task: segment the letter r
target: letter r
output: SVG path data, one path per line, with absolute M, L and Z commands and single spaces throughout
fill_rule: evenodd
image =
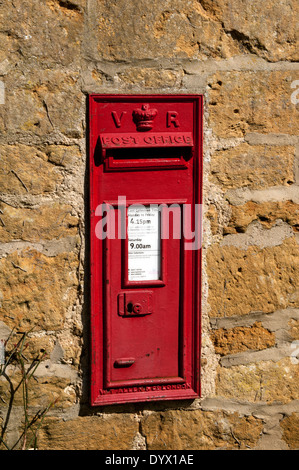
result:
M 178 112 L 174 111 L 168 111 L 167 114 L 167 127 L 171 127 L 171 123 L 172 124 L 176 127 L 180 127 L 180 125 L 178 117 Z

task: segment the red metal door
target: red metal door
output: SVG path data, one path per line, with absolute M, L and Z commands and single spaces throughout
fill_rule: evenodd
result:
M 200 318 L 199 312 L 200 298 L 200 225 L 195 213 L 201 203 L 202 96 L 111 96 L 91 95 L 90 100 L 90 158 L 91 216 L 92 384 L 92 405 L 164 399 L 193 398 L 199 396 Z M 189 239 L 189 232 L 196 233 L 197 241 Z

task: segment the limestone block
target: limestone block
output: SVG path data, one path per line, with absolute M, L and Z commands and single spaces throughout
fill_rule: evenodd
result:
M 51 204 L 41 205 L 38 209 L 20 208 L 15 208 L 9 205 L 0 202 L 0 213 L 1 217 L 0 224 L 0 238 L 1 242 L 9 242 L 13 240 L 20 240 L 32 242 L 39 242 L 43 240 L 47 240 L 60 239 L 64 237 L 73 236 L 77 235 L 78 218 L 72 215 L 71 216 L 72 208 L 73 207 L 55 202 Z
M 55 345 L 51 351 L 51 355 L 50 356 L 52 361 L 59 360 L 57 361 L 63 360 L 63 363 L 68 364 L 75 367 L 79 367 L 81 359 L 82 353 L 82 331 L 78 329 L 76 331 L 76 322 L 71 331 L 72 332 L 65 330 L 57 335 L 59 340 Z
M 299 398 L 298 393 L 298 388 L 299 370 L 297 364 L 293 364 L 290 358 L 285 358 L 277 362 L 271 361 L 262 361 L 256 364 L 241 365 L 229 367 L 219 367 L 216 382 L 216 394 L 230 399 L 235 399 L 246 400 L 250 402 L 265 402 L 269 404 L 274 403 L 289 403 Z
M 97 56 L 103 59 L 112 60 L 148 59 L 167 58 L 204 58 L 208 56 L 221 57 L 228 57 L 240 52 L 239 44 L 230 36 L 226 35 L 222 28 L 221 22 L 208 15 L 198 2 L 194 0 L 180 0 L 160 2 L 156 0 L 149 2 L 130 2 L 123 0 L 114 0 L 107 2 L 97 2 Z
M 209 248 L 207 258 L 209 285 L 209 295 L 210 317 L 221 317 L 237 315 L 245 315 L 249 313 L 258 311 L 268 313 L 289 307 L 298 308 L 299 304 L 299 248 L 295 238 L 289 238 L 279 245 L 261 249 L 256 246 L 249 246 L 246 251 L 232 246 L 224 246 L 214 245 Z
M 132 447 L 133 440 L 138 431 L 138 423 L 132 414 L 121 413 L 117 414 L 112 413 L 108 415 L 79 417 L 68 421 L 63 421 L 56 418 L 46 418 L 45 422 L 39 433 L 38 448 L 42 450 L 130 450 Z
M 85 4 L 85 0 L 75 1 L 67 2 L 69 1 L 48 0 L 41 2 L 37 0 L 25 1 L 21 0 L 17 0 L 13 2 L 5 2 L 1 4 L 0 21 L 0 29 L 6 37 L 7 46 L 13 54 L 11 60 L 19 59 L 19 60 L 45 67 L 51 67 L 58 64 L 62 66 L 74 66 L 80 63 L 81 46 L 84 21 L 83 8 Z M 0 45 L 3 47 L 2 40 Z
M 35 377 L 30 379 L 28 383 L 28 403 L 29 407 L 39 407 L 40 409 L 45 408 L 51 404 L 62 409 L 68 408 L 74 405 L 76 401 L 76 396 L 75 389 L 71 384 L 69 378 L 51 376 Z M 5 377 L 0 377 L 0 395 L 7 404 L 9 402 L 10 394 L 10 387 L 8 382 Z M 15 365 L 14 372 L 15 373 L 9 372 L 9 377 L 15 389 L 22 379 L 21 374 Z M 20 387 L 14 397 L 14 407 L 22 407 L 24 403 L 24 400 L 22 387 Z M 0 399 L 0 406 L 4 407 L 3 403 Z
M 160 413 L 154 413 L 147 416 L 141 421 L 142 434 L 146 436 L 146 440 L 149 450 L 190 450 L 239 449 L 239 443 L 241 440 L 241 449 L 247 446 L 254 447 L 258 440 L 262 427 L 261 421 L 252 417 L 249 418 L 240 416 L 236 413 L 231 414 L 220 411 L 213 412 L 204 412 L 200 410 L 194 410 L 190 411 L 182 410 L 171 410 Z
M 21 253 L 15 252 L 0 260 L 0 281 L 1 297 L 0 320 L 11 328 L 27 330 L 35 326 L 37 330 L 56 330 L 63 327 L 67 310 L 72 306 L 76 299 L 78 282 L 76 273 L 78 266 L 78 255 L 74 252 L 62 253 L 52 257 L 48 257 L 33 249 L 25 249 Z
M 289 416 L 285 417 L 281 422 L 280 425 L 282 429 L 283 433 L 282 437 L 288 445 L 290 449 L 294 450 L 298 450 L 299 448 L 299 413 L 294 412 Z
M 118 74 L 118 76 L 122 83 L 126 85 L 137 85 L 142 86 L 146 88 L 151 88 L 172 87 L 179 86 L 182 79 L 183 74 L 182 70 L 161 70 L 153 68 L 134 68 L 130 67 L 129 69 L 125 71 Z
M 274 7 L 270 4 L 256 0 L 249 3 L 244 0 L 237 0 L 233 4 L 227 0 L 214 2 L 210 0 L 203 0 L 199 2 L 194 0 L 185 1 L 181 0 L 145 3 L 121 2 L 115 0 L 108 2 L 98 2 L 97 14 L 98 18 L 98 53 L 102 58 L 119 60 L 136 58 L 138 59 L 164 57 L 198 58 L 203 59 L 207 57 L 230 57 L 237 54 L 253 54 L 271 61 L 286 60 L 298 60 L 296 19 L 298 15 L 298 6 L 295 0 L 290 1 L 284 0 Z M 121 9 L 123 15 L 118 15 Z
M 109 59 L 113 58 L 117 60 L 137 58 L 178 57 L 199 58 L 203 59 L 207 57 L 230 57 L 237 54 L 253 54 L 271 61 L 288 60 L 294 61 L 298 60 L 296 20 L 298 16 L 298 6 L 295 0 L 283 0 L 275 7 L 271 4 L 255 0 L 249 3 L 244 0 L 237 0 L 232 4 L 229 0 L 221 1 L 203 0 L 199 2 L 192 0 L 185 1 L 181 0 L 171 1 L 167 0 L 163 2 L 140 3 L 114 1 L 106 2 L 98 2 L 97 8 L 98 26 L 98 53 L 102 58 Z M 123 15 L 118 15 L 121 9 Z
M 209 123 L 216 135 L 223 138 L 232 137 L 240 137 L 250 132 L 298 135 L 298 104 L 293 104 L 290 97 L 295 90 L 290 86 L 297 78 L 297 73 L 293 71 L 260 71 L 242 71 L 218 72 L 209 80 Z
M 238 146 L 223 150 L 216 151 L 211 158 L 211 180 L 219 184 L 226 189 L 248 187 L 253 189 L 270 187 L 278 185 L 287 185 L 293 183 L 294 179 L 294 173 L 293 166 L 295 150 L 293 146 L 252 146 L 246 143 L 243 143 Z
M 19 144 L 21 145 L 0 145 L 1 164 L 0 169 L 0 187 L 2 193 L 15 194 L 25 194 L 27 193 L 35 195 L 52 192 L 56 189 L 58 184 L 62 182 L 63 178 L 55 166 L 49 163 L 46 155 L 35 147 Z
M 44 149 L 44 151 L 48 157 L 48 160 L 52 163 L 58 166 L 65 168 L 72 168 L 76 166 L 81 162 L 82 158 L 79 148 L 73 145 L 68 146 L 62 145 L 47 145 Z
M 299 340 L 299 321 L 294 319 L 291 319 L 289 322 L 290 331 L 289 332 L 290 335 L 293 340 Z
M 289 200 L 290 201 L 274 202 L 268 202 L 258 203 L 250 201 L 245 204 L 237 206 L 231 206 L 231 216 L 228 224 L 224 229 L 224 234 L 245 232 L 249 224 L 254 221 L 258 221 L 266 228 L 271 228 L 277 220 L 282 220 L 293 227 L 294 232 L 299 232 L 299 205 Z
M 12 240 L 19 240 L 37 242 L 43 240 L 59 239 L 64 237 L 77 235 L 78 218 L 71 215 L 72 207 L 67 205 L 61 205 L 58 203 L 43 205 L 37 209 L 19 208 L 14 208 L 4 203 L 0 203 L 2 226 L 0 228 L 0 237 L 2 242 L 8 242 Z
M 252 327 L 237 327 L 228 329 L 222 328 L 211 331 L 211 338 L 213 342 L 216 354 L 224 355 L 228 354 L 232 354 L 249 350 L 262 350 L 266 348 L 274 346 L 275 342 L 275 335 L 263 327 L 260 322 L 256 322 Z
M 82 93 L 80 87 L 80 76 L 78 71 L 65 71 L 62 69 L 37 69 L 28 67 L 27 72 L 22 72 L 21 67 L 10 72 L 5 79 L 5 104 L 2 111 L 5 117 L 5 131 L 8 133 L 16 133 L 31 134 L 35 136 L 43 136 L 50 133 L 59 132 L 68 137 L 79 138 L 83 136 L 83 120 L 85 120 L 85 97 Z
M 249 2 L 245 0 L 234 0 L 233 2 L 229 0 L 200 0 L 201 4 L 208 14 L 212 15 L 214 19 L 221 22 L 226 33 L 238 41 L 244 52 L 248 51 L 266 59 L 272 61 L 287 60 L 294 61 L 298 60 L 298 30 L 297 26 L 298 18 L 298 2 L 295 0 L 281 0 L 278 2 L 261 2 L 258 0 L 252 0 Z

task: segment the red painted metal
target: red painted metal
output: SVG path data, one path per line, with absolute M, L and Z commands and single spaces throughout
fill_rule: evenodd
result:
M 92 340 L 91 389 L 91 404 L 95 406 L 108 404 L 157 400 L 192 399 L 200 396 L 200 347 L 201 249 L 186 249 L 184 207 L 189 204 L 193 231 L 196 223 L 195 208 L 202 203 L 202 95 L 89 95 L 89 112 L 91 265 L 91 336 Z M 130 213 L 134 204 L 145 206 L 147 218 L 140 219 L 143 224 L 150 223 L 156 218 L 158 238 L 153 244 L 160 254 L 159 262 L 150 276 L 147 257 L 152 246 L 139 244 L 144 254 L 144 273 L 135 260 L 131 269 L 129 260 L 139 259 L 137 244 L 129 243 L 129 229 L 139 231 L 134 224 L 142 212 Z M 107 224 L 114 227 L 114 235 L 101 239 L 98 235 L 98 224 L 103 222 L 104 213 L 98 207 L 112 208 Z M 163 232 L 170 217 L 169 208 L 174 219 L 179 220 L 182 237 L 177 237 L 171 229 L 167 238 Z M 153 204 L 160 208 L 159 214 L 147 210 Z M 125 221 L 125 231 L 123 237 L 118 236 L 121 232 L 120 221 Z

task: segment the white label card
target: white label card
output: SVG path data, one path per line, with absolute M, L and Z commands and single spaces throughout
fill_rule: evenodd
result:
M 128 281 L 151 281 L 160 279 L 161 263 L 161 247 L 160 224 L 160 212 L 158 206 L 142 206 L 137 204 L 128 207 Z

